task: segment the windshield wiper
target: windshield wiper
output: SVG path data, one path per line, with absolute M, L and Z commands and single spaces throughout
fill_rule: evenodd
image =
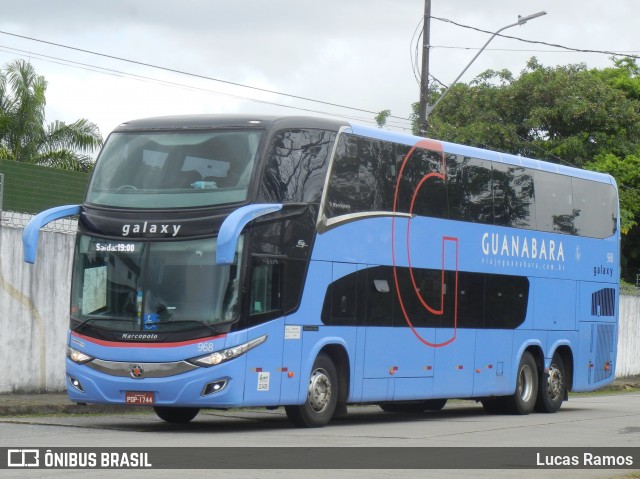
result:
M 186 323 L 188 324 L 192 323 L 201 326 L 210 330 L 215 334 L 220 334 L 220 330 L 219 326 L 227 324 L 228 322 L 221 323 L 217 323 L 213 325 L 203 321 L 195 320 L 180 320 L 176 321 L 172 320 L 160 320 L 155 322 L 149 324 L 149 325 L 172 324 L 177 325 L 181 325 Z
M 135 321 L 135 318 L 128 318 L 111 316 L 91 315 L 86 315 L 87 319 L 81 321 L 77 318 L 73 317 L 71 318 L 77 320 L 75 321 L 80 321 L 76 326 L 76 328 L 82 327 L 87 323 L 93 321 L 107 321 L 128 322 Z

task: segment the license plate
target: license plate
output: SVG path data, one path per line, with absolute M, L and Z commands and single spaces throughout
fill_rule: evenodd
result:
M 125 394 L 125 403 L 132 405 L 154 405 L 154 392 L 136 392 L 126 391 Z

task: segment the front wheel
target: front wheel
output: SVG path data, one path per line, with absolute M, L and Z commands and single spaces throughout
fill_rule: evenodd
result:
M 285 410 L 288 418 L 295 426 L 302 427 L 322 427 L 329 423 L 333 416 L 336 409 L 338 396 L 338 375 L 334 364 L 330 357 L 324 353 L 320 353 L 314 363 L 309 380 L 306 401 L 301 405 L 289 406 L 285 406 Z
M 567 386 L 564 365 L 561 357 L 556 352 L 553 357 L 548 371 L 543 371 L 540 375 L 540 381 L 537 401 L 535 407 L 536 411 L 547 413 L 554 413 L 559 410 L 566 394 Z
M 513 414 L 525 415 L 532 412 L 536 403 L 538 392 L 538 375 L 536 363 L 533 357 L 529 352 L 525 351 L 519 363 L 515 393 L 511 396 L 505 398 L 505 410 Z
M 199 412 L 199 408 L 181 407 L 172 407 L 154 406 L 154 410 L 158 417 L 167 422 L 183 424 L 190 422 Z

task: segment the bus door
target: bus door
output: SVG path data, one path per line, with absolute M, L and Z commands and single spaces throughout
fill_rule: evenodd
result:
M 278 258 L 255 256 L 252 259 L 250 285 L 248 327 L 249 340 L 267 335 L 267 340 L 257 348 L 247 351 L 247 368 L 245 380 L 245 406 L 259 405 L 264 406 L 276 405 L 280 403 L 281 386 L 283 371 L 283 345 L 285 333 L 285 324 L 282 315 L 281 295 L 284 267 L 283 262 Z

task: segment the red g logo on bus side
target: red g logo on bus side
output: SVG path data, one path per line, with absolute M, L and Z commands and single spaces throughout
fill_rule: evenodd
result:
M 392 217 L 392 234 L 391 238 L 392 260 L 396 291 L 403 316 L 414 335 L 424 344 L 431 347 L 443 347 L 455 341 L 457 333 L 458 260 L 458 238 L 445 236 L 442 237 L 442 265 L 441 298 L 440 307 L 436 309 L 428 305 L 422 296 L 415 280 L 411 260 L 411 217 L 407 221 L 406 246 L 407 260 L 413 291 L 423 308 L 432 314 L 442 316 L 444 312 L 445 256 L 445 245 L 447 241 L 454 243 L 456 250 L 455 260 L 456 266 L 454 297 L 454 320 L 453 335 L 447 340 L 440 342 L 431 342 L 422 337 L 419 331 L 415 328 L 403 302 L 401 288 L 398 278 L 395 253 L 395 217 Z M 414 206 L 420 190 L 429 180 L 438 179 L 446 181 L 445 159 L 442 144 L 431 140 L 422 140 L 414 145 L 404 159 L 398 174 L 394 196 L 393 212 L 397 213 L 400 185 L 406 165 L 411 161 L 413 154 L 417 148 L 422 148 L 442 152 L 442 173 L 435 172 L 426 174 L 417 185 L 411 199 L 409 214 L 413 214 Z

